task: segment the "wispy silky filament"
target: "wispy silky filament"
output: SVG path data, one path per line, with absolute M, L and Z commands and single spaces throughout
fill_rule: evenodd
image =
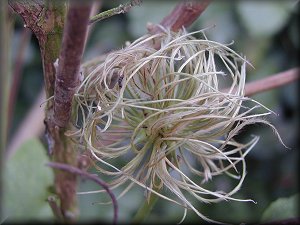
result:
M 135 184 L 145 188 L 147 195 L 154 193 L 165 199 L 183 206 L 185 210 L 191 209 L 202 218 L 208 221 L 213 221 L 200 213 L 188 199 L 193 198 L 206 203 L 225 200 L 252 201 L 248 199 L 243 200 L 232 197 L 240 188 L 246 174 L 245 157 L 258 141 L 259 137 L 254 137 L 247 143 L 238 143 L 233 137 L 246 125 L 258 122 L 270 124 L 261 117 L 272 113 L 266 107 L 244 96 L 244 91 L 247 61 L 227 46 L 207 39 L 196 39 L 191 35 L 196 33 L 200 34 L 204 31 L 188 33 L 184 29 L 177 33 L 166 30 L 158 35 L 145 35 L 123 49 L 110 53 L 106 58 L 84 65 L 85 77 L 74 98 L 83 117 L 76 125 L 81 128 L 77 133 L 78 139 L 91 153 L 97 162 L 97 167 L 101 173 L 112 177 L 109 183 L 112 189 L 124 185 L 124 195 Z M 204 187 L 203 183 L 221 175 L 225 175 L 238 180 L 237 185 L 226 193 L 221 190 L 209 190 Z M 152 47 L 149 43 L 158 39 L 162 42 L 159 50 Z M 261 114 L 255 114 L 252 110 L 258 107 L 264 108 L 265 112 Z M 173 193 L 174 199 L 165 195 L 163 189 L 167 189 Z M 121 167 L 115 162 L 119 157 L 125 164 Z M 227 88 L 219 87 L 224 83 L 228 84 Z M 245 106 L 245 102 L 251 103 L 251 107 Z

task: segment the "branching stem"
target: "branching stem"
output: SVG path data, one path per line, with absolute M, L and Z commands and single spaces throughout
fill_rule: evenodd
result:
M 52 162 L 48 163 L 47 164 L 47 165 L 53 168 L 54 168 L 66 171 L 70 173 L 71 173 L 82 176 L 83 177 L 89 179 L 93 181 L 102 187 L 109 195 L 112 201 L 114 212 L 113 224 L 116 224 L 118 216 L 118 206 L 117 201 L 114 194 L 112 192 L 106 183 L 98 177 L 96 176 L 83 171 L 77 168 L 67 164 Z

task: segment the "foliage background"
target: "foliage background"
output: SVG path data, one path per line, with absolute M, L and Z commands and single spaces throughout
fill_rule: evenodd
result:
M 209 205 L 198 203 L 200 211 L 214 219 L 234 223 L 247 222 L 294 217 L 298 216 L 298 183 L 299 147 L 297 126 L 299 122 L 298 93 L 298 85 L 294 83 L 252 97 L 259 101 L 280 115 L 272 116 L 269 120 L 275 125 L 289 149 L 285 149 L 276 138 L 271 129 L 260 125 L 250 126 L 238 137 L 243 139 L 252 134 L 260 135 L 261 139 L 254 149 L 250 152 L 246 160 L 248 173 L 245 181 L 237 197 L 254 199 L 258 204 L 249 203 L 227 202 Z M 215 28 L 210 29 L 206 34 L 210 39 L 224 43 L 229 43 L 234 40 L 232 48 L 246 56 L 255 68 L 248 67 L 248 74 L 247 81 L 255 80 L 298 66 L 299 42 L 299 1 L 288 0 L 284 1 L 213 1 L 206 10 L 188 30 L 197 30 L 216 24 Z M 46 153 L 45 140 L 41 131 L 40 138 L 24 143 L 7 164 L 3 183 L 7 191 L 4 201 L 5 219 L 48 219 L 53 217 L 45 200 L 49 190 L 50 182 L 53 178 L 50 170 L 45 170 L 44 174 L 37 174 L 38 168 L 45 168 L 43 163 L 46 159 Z M 174 8 L 177 1 L 148 1 L 144 0 L 141 6 L 133 8 L 129 13 L 116 16 L 95 24 L 92 29 L 91 35 L 88 41 L 83 62 L 111 50 L 125 47 L 125 41 L 132 41 L 147 32 L 146 27 L 147 22 L 157 23 Z M 37 40 L 32 36 L 26 51 L 24 64 L 10 132 L 10 140 L 12 140 L 22 121 L 40 92 L 43 85 L 42 65 Z M 79 195 L 81 215 L 80 219 L 84 221 L 97 220 L 112 221 L 112 205 L 101 205 L 92 203 L 109 199 L 104 195 L 106 194 Z M 128 222 L 145 199 L 142 188 L 136 188 L 119 200 L 120 214 L 120 220 Z M 148 220 L 156 223 L 179 222 L 183 211 L 180 207 L 159 200 Z M 19 53 L 20 34 L 24 27 L 20 18 L 16 17 L 11 43 L 12 71 L 14 70 L 16 57 Z M 80 190 L 96 190 L 96 185 L 87 181 L 80 181 Z M 290 198 L 277 201 L 272 207 L 283 209 L 279 213 L 265 212 L 269 205 L 279 198 Z M 118 5 L 122 1 L 103 1 L 102 10 L 109 9 Z M 231 185 L 230 180 L 219 178 L 215 180 L 219 187 L 227 187 Z M 198 217 L 190 211 L 186 222 L 199 221 Z M 19 204 L 20 201 L 24 202 L 25 212 Z M 17 204 L 21 209 L 16 208 Z M 11 209 L 15 209 L 13 214 Z M 286 214 L 282 215 L 283 210 Z

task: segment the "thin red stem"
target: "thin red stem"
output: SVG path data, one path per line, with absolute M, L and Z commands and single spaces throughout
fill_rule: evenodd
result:
M 54 162 L 50 162 L 46 164 L 50 167 L 62 170 L 87 178 L 93 181 L 102 187 L 109 195 L 112 201 L 114 212 L 113 224 L 116 224 L 118 217 L 118 206 L 117 201 L 114 195 L 108 186 L 105 182 L 95 175 L 90 174 L 75 167 L 70 165 L 61 163 Z
M 200 1 L 195 0 L 185 1 L 186 0 L 179 2 L 169 15 L 166 16 L 160 23 L 160 25 L 164 27 L 169 28 L 174 31 L 177 31 L 183 27 L 187 27 L 191 25 L 205 10 L 211 1 L 212 0 L 204 0 Z M 160 32 L 160 28 L 157 26 L 148 27 L 149 32 L 153 34 L 156 33 Z
M 249 96 L 262 92 L 276 88 L 293 82 L 299 79 L 300 77 L 300 69 L 298 68 L 294 68 L 280 73 L 275 74 L 259 80 L 250 82 L 245 85 L 245 96 Z

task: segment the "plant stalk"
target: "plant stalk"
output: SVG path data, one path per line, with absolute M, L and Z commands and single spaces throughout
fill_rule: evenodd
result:
M 152 210 L 157 201 L 159 197 L 156 194 L 150 193 L 149 201 L 144 201 L 143 205 L 141 206 L 135 215 L 132 221 L 130 221 L 134 224 L 140 224 L 145 220 Z
M 53 154 L 52 161 L 69 165 L 75 167 L 79 166 L 77 160 L 78 158 L 77 151 L 70 138 L 65 135 L 65 132 L 71 127 L 70 122 L 72 107 L 72 101 L 75 90 L 80 82 L 79 72 L 80 68 L 80 64 L 84 48 L 88 25 L 89 16 L 92 6 L 90 3 L 81 4 L 75 1 L 70 2 L 63 33 L 62 46 L 59 55 L 59 59 L 57 69 L 54 78 L 55 83 L 51 83 L 51 91 L 54 87 L 54 98 L 53 107 L 48 112 L 48 116 L 45 121 L 46 121 L 48 132 L 48 139 L 50 150 Z M 68 222 L 72 222 L 76 221 L 79 213 L 78 211 L 76 194 L 77 184 L 77 178 L 76 174 L 60 170 L 55 170 L 55 187 L 61 203 L 60 207 L 65 221 Z
M 124 4 L 124 5 L 122 4 L 117 7 L 107 10 L 98 14 L 94 16 L 90 19 L 89 24 L 95 23 L 113 16 L 116 15 L 124 13 L 127 13 L 132 7 L 140 4 L 141 2 L 141 0 L 131 0 L 131 1 Z
M 66 2 L 62 1 L 31 1 L 27 0 L 19 1 L 11 1 L 8 2 L 12 8 L 22 17 L 27 27 L 31 29 L 38 40 L 40 48 L 43 67 L 44 78 L 45 84 L 46 98 L 50 98 L 54 95 L 56 74 L 56 70 L 53 63 L 59 58 L 65 24 L 65 20 L 67 7 Z M 54 104 L 53 100 L 48 100 L 45 109 L 45 118 L 44 122 L 46 127 L 46 136 L 48 143 L 49 150 L 48 151 L 53 161 L 54 161 L 77 166 L 77 153 L 71 144 L 71 141 L 65 136 L 64 132 L 66 128 L 61 128 L 55 124 L 53 120 L 54 114 Z M 78 216 L 77 199 L 76 194 L 77 182 L 76 175 L 68 173 L 64 171 L 55 171 L 55 189 L 60 201 L 59 207 L 62 213 L 64 223 L 65 222 L 75 222 Z

